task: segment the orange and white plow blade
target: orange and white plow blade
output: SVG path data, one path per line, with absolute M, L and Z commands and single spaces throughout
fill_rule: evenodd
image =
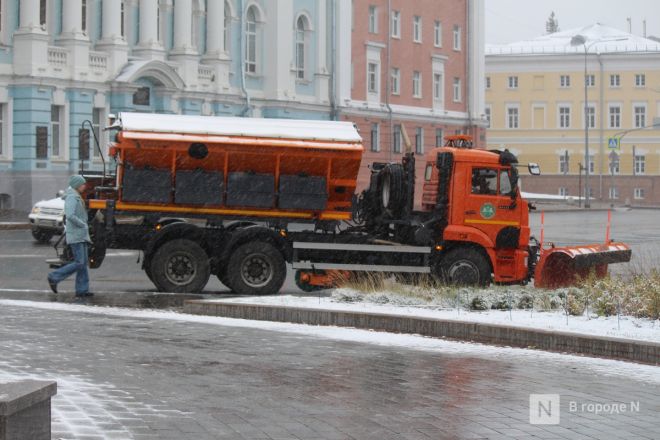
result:
M 547 249 L 542 249 L 540 258 L 535 270 L 535 286 L 542 288 L 553 288 L 570 286 L 592 274 L 599 278 L 606 277 L 609 264 L 625 262 L 630 262 L 632 252 L 628 245 L 618 242 L 612 242 L 608 244 L 602 244 L 562 247 L 554 247 Z

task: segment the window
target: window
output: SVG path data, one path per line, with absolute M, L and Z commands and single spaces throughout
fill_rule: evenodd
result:
M 461 49 L 461 30 L 460 26 L 456 25 L 453 28 L 453 50 L 458 51 L 462 50 Z
M 421 73 L 418 71 L 414 71 L 413 74 L 413 85 L 412 83 L 413 91 L 413 97 L 417 98 L 421 98 Z
M 570 76 L 568 75 L 561 75 L 560 78 L 560 87 L 565 88 L 571 87 L 570 86 Z
M 122 37 L 125 37 L 125 21 L 126 13 L 125 0 L 121 0 L 120 7 L 120 33 Z
M 562 128 L 570 128 L 570 107 L 561 106 L 563 107 L 559 107 L 559 127 Z
M 5 104 L 0 104 L 0 157 L 7 156 L 9 152 L 5 151 L 5 138 L 4 140 L 5 132 L 5 120 L 4 116 L 5 108 Z
M 595 75 L 591 74 L 588 74 L 585 78 L 586 83 L 587 87 L 595 87 Z
M 368 62 L 367 83 L 368 93 L 378 93 L 378 63 Z
M 371 126 L 371 151 L 374 152 L 379 152 L 380 150 L 380 127 L 379 123 L 372 123 Z
M 518 87 L 518 77 L 516 76 L 509 76 L 508 79 L 508 88 L 511 89 L 517 89 Z
M 422 41 L 422 18 L 419 16 L 414 16 L 413 19 L 413 41 L 419 43 L 423 42 Z
M 472 194 L 485 195 L 497 195 L 498 183 L 498 173 L 496 169 L 474 168 L 472 172 L 471 190 Z
M 398 68 L 392 68 L 391 75 L 391 93 L 395 95 L 399 95 L 400 93 L 400 69 Z
M 245 71 L 248 73 L 257 74 L 257 16 L 254 5 L 248 9 L 246 16 L 246 50 Z
M 87 30 L 87 0 L 81 0 L 81 29 L 84 34 L 86 34 Z
M 39 14 L 40 24 L 43 30 L 46 28 L 47 18 L 47 1 L 45 0 L 40 0 L 39 7 Z
M 644 105 L 635 105 L 634 108 L 634 127 L 637 128 L 642 128 L 646 126 L 646 106 Z
M 439 128 L 436 128 L 435 135 L 435 144 L 436 148 L 442 147 L 443 145 L 443 129 Z
M 517 107 L 508 107 L 507 110 L 507 128 L 511 129 L 515 129 L 519 128 L 519 108 Z
M 61 119 L 63 112 L 61 106 L 51 105 L 51 157 L 60 157 L 62 154 L 61 148 L 62 142 L 62 123 Z
M 424 131 L 422 127 L 418 127 L 416 128 L 415 139 L 415 150 L 416 154 L 423 154 L 424 150 Z
M 390 35 L 394 38 L 400 38 L 401 32 L 400 24 L 401 16 L 400 11 L 392 11 L 391 18 L 391 26 L 392 30 L 391 31 L 392 35 Z
M 102 119 L 102 109 L 98 108 L 94 108 L 92 115 L 92 125 L 94 134 L 90 140 L 90 147 L 93 151 L 93 157 L 98 159 L 99 155 L 99 151 L 97 147 L 94 139 L 97 139 L 99 143 L 99 147 L 102 148 L 104 147 L 102 140 L 102 127 L 101 123 Z
M 609 128 L 620 128 L 621 126 L 621 108 L 620 106 L 610 105 L 609 108 Z
M 487 128 L 491 128 L 491 107 L 485 107 L 485 116 L 487 123 L 486 129 Z
M 593 155 L 589 155 L 589 174 L 594 174 L 595 170 L 595 156 Z M 592 187 L 591 189 L 593 189 Z
M 564 187 L 560 187 L 559 190 L 559 195 L 565 197 L 569 196 L 569 194 L 568 189 Z
M 568 174 L 569 170 L 569 156 L 566 151 L 565 153 L 559 156 L 559 172 L 562 174 Z
M 634 158 L 634 174 L 637 175 L 641 175 L 645 174 L 645 155 L 635 155 Z
M 401 125 L 395 125 L 394 127 L 393 138 L 393 152 L 396 153 L 401 153 L 402 136 Z
M 613 200 L 619 198 L 619 192 L 617 187 L 610 187 L 609 190 L 609 199 Z
M 147 86 L 143 87 L 139 87 L 133 95 L 133 105 L 150 106 L 150 87 Z
M 490 89 L 491 87 L 491 79 L 488 75 L 486 78 L 485 76 L 485 85 L 486 89 Z
M 434 46 L 437 47 L 442 47 L 442 26 L 440 21 L 437 19 L 434 23 Z
M 635 77 L 635 86 L 638 87 L 645 87 L 646 82 L 645 79 L 645 74 L 636 74 Z
M 425 169 L 425 181 L 427 181 L 427 182 L 431 180 L 433 172 L 433 165 L 428 163 Z
M 440 102 L 444 101 L 443 100 L 443 75 L 440 73 L 434 73 L 433 78 L 433 90 L 434 100 Z
M 610 87 L 620 87 L 620 75 L 618 74 L 614 74 L 610 75 Z
M 453 80 L 453 101 L 456 102 L 461 102 L 462 100 L 462 91 L 461 82 L 460 78 L 456 77 Z
M 304 80 L 306 75 L 306 36 L 307 31 L 306 20 L 304 16 L 300 16 L 297 21 L 296 26 L 295 40 L 296 50 L 296 78 L 299 80 Z
M 634 188 L 634 199 L 639 200 L 644 199 L 645 197 L 645 189 L 643 188 Z
M 585 110 L 586 112 L 586 121 L 589 129 L 590 128 L 595 128 L 595 112 L 596 110 L 594 106 L 589 105 Z
M 502 170 L 500 171 L 499 188 L 499 194 L 501 195 L 508 196 L 512 194 L 513 188 L 509 174 L 509 172 Z
M 369 33 L 377 34 L 378 32 L 378 22 L 377 11 L 378 11 L 377 7 L 372 5 L 373 6 L 369 6 L 369 14 L 368 29 Z
M 225 53 L 229 53 L 231 45 L 230 44 L 232 21 L 231 7 L 226 0 L 224 3 L 224 44 L 223 49 Z

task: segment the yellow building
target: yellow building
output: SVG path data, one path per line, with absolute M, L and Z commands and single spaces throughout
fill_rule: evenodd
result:
M 589 158 L 589 185 L 591 202 L 642 205 L 660 205 L 660 43 L 598 24 L 584 28 L 559 32 L 534 39 L 505 45 L 486 45 L 486 114 L 490 124 L 487 134 L 488 148 L 507 148 L 519 155 L 520 162 L 539 162 L 543 176 L 523 179 L 524 191 L 571 196 L 585 193 L 585 171 L 580 172 L 581 166 L 586 168 L 585 130 L 588 136 Z M 619 148 L 609 148 L 617 143 L 610 138 L 620 138 Z M 587 103 L 585 112 L 585 82 L 587 91 Z

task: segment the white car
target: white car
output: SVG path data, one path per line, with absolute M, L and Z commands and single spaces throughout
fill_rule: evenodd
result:
M 49 200 L 37 202 L 34 206 L 29 216 L 32 232 L 34 239 L 41 243 L 48 243 L 54 235 L 59 235 L 63 233 L 64 229 L 63 221 L 65 200 L 61 197 L 64 194 L 61 190 L 56 198 Z

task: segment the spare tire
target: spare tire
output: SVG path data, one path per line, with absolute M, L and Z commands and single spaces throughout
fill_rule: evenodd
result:
M 381 172 L 379 182 L 380 186 L 379 191 L 381 206 L 383 213 L 391 217 L 399 217 L 406 205 L 405 174 L 404 169 L 402 164 L 388 164 Z

